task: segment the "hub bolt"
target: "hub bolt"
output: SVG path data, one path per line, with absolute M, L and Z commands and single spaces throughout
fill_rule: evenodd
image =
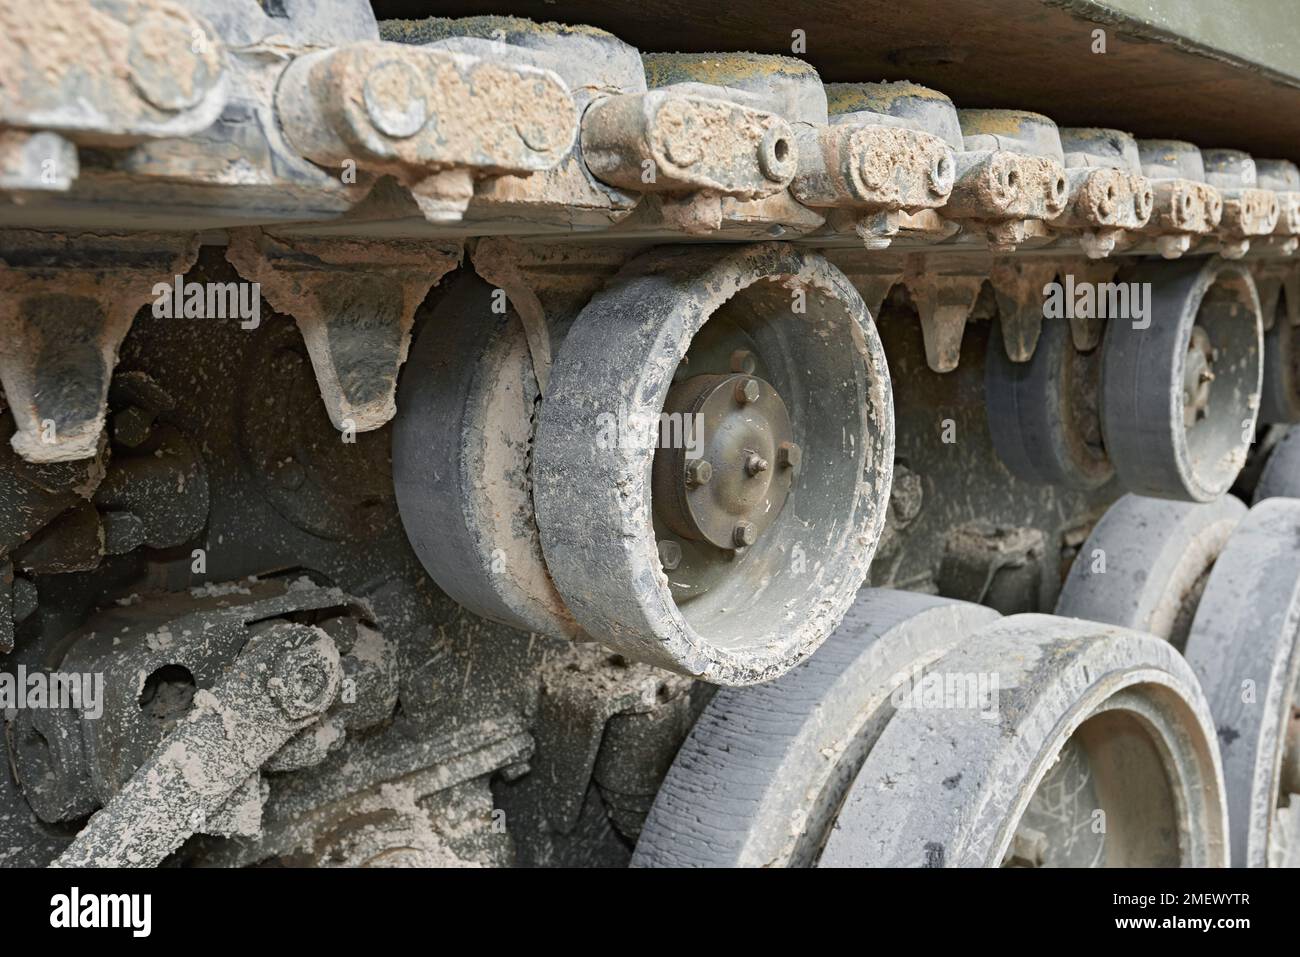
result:
M 713 470 L 709 461 L 702 459 L 697 459 L 689 462 L 686 468 L 686 478 L 688 486 L 695 487 L 707 484 L 712 478 Z
M 746 547 L 751 545 L 755 542 L 757 534 L 756 530 L 753 524 L 747 521 L 741 521 L 736 524 L 733 534 L 733 541 L 736 547 Z
M 665 571 L 672 571 L 679 567 L 682 557 L 682 551 L 678 542 L 670 539 L 659 540 L 657 547 L 661 565 Z
M 756 454 L 752 453 L 747 456 L 745 464 L 745 469 L 748 475 L 753 476 L 765 471 L 769 468 L 769 464 L 767 460 Z
M 748 404 L 757 402 L 760 397 L 760 390 L 757 381 L 751 379 L 747 379 L 742 382 L 737 384 L 734 393 L 736 401 L 740 404 Z
M 754 355 L 751 351 L 743 349 L 733 351 L 730 361 L 731 371 L 738 373 L 753 374 L 756 370 L 756 359 Z
M 801 463 L 802 453 L 800 446 L 793 442 L 782 442 L 778 449 L 778 465 L 783 468 L 798 469 Z

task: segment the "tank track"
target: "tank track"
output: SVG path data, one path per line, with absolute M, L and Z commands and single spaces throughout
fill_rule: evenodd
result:
M 377 21 L 364 1 L 36 0 L 0 11 L 0 676 L 9 770 L 0 776 L 0 864 L 420 866 L 1251 866 L 1295 864 L 1300 830 L 1300 650 L 1284 623 L 1299 615 L 1300 481 L 1289 424 L 1300 421 L 1300 170 L 1292 161 L 1100 128 L 1064 128 L 1033 111 L 958 107 L 946 93 L 904 81 L 829 83 L 793 56 L 644 52 L 599 29 L 499 17 Z M 1258 683 L 1263 708 L 1241 709 L 1242 677 Z

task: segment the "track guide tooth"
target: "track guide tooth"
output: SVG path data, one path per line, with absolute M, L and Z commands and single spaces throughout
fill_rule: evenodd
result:
M 245 279 L 260 285 L 263 294 L 276 310 L 294 317 L 302 333 L 332 424 L 346 435 L 378 429 L 394 416 L 397 373 L 407 354 L 415 311 L 431 287 L 461 262 L 459 245 L 393 241 L 346 242 L 315 239 L 278 240 L 256 229 L 232 231 L 227 257 Z
M 89 458 L 96 455 L 105 421 L 108 389 L 120 346 L 141 306 L 168 293 L 197 257 L 198 240 L 186 236 L 72 237 L 13 231 L 0 237 L 0 331 L 0 379 L 18 428 L 11 440 L 14 449 L 28 462 L 58 462 Z
M 958 273 L 936 268 L 920 255 L 909 257 L 904 279 L 919 314 L 925 345 L 927 363 L 934 372 L 949 372 L 957 367 L 966 323 L 985 280 L 985 273 Z

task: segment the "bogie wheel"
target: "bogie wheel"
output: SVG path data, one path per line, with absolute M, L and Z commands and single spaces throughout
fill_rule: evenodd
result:
M 1233 866 L 1299 866 L 1300 858 L 1300 736 L 1297 719 L 1300 656 L 1297 652 L 1297 636 L 1300 632 L 1300 500 L 1271 498 L 1253 507 L 1234 532 L 1209 577 L 1184 651 L 1207 696 L 1216 723 L 1227 785 Z
M 776 681 L 752 687 L 722 689 L 713 697 L 683 745 L 659 791 L 635 849 L 633 867 L 808 866 L 815 861 L 841 801 L 864 758 L 894 711 L 890 696 L 974 630 L 998 617 L 995 611 L 980 606 L 913 593 L 881 589 L 863 589 L 839 628 L 814 655 Z
M 933 665 L 927 675 L 944 693 L 897 711 L 867 757 L 845 800 L 820 861 L 821 866 L 993 867 L 1004 866 L 1225 866 L 1227 859 L 1227 831 L 1222 774 L 1209 709 L 1189 666 L 1167 642 L 1121 628 L 1042 615 L 1018 615 L 989 624 Z M 971 695 L 980 680 L 992 687 L 992 694 Z
M 551 581 L 544 562 L 534 517 L 528 470 L 536 407 L 540 397 L 523 325 L 513 309 L 502 315 L 492 309 L 494 288 L 473 274 L 459 277 L 421 325 L 399 382 L 393 437 L 393 476 L 401 519 L 414 550 L 433 580 L 451 597 L 475 613 L 525 631 L 575 638 L 581 634 Z
M 1247 508 L 1231 494 L 1209 503 L 1189 503 L 1127 495 L 1114 502 L 1094 528 L 1071 567 L 1055 608 L 1056 615 L 1112 624 L 1164 637 L 1181 650 L 1212 567 Z
M 1207 262 L 1145 263 L 1128 276 L 1130 289 L 1150 289 L 1149 314 L 1137 318 L 1109 317 L 1103 344 L 1101 408 L 1104 444 L 1124 488 L 1141 495 L 1191 501 L 1211 501 L 1227 491 L 1243 465 L 1253 437 L 1261 387 L 1262 363 L 1262 316 L 1254 282 L 1245 268 L 1213 259 Z
M 1075 347 L 1066 320 L 1046 319 L 1033 355 L 1028 362 L 1014 362 L 1007 356 L 999 325 L 990 336 L 986 357 L 985 382 L 988 422 L 993 443 L 1001 461 L 1015 476 L 1031 483 L 1064 486 L 1086 490 L 1100 487 L 1112 477 L 1114 471 L 1102 445 L 1101 426 L 1097 402 L 1100 376 L 1100 349 L 1086 354 Z
M 1270 292 L 1269 301 L 1261 301 L 1262 308 L 1273 313 L 1273 324 L 1265 334 L 1263 383 L 1259 421 L 1267 423 L 1300 423 L 1300 327 L 1300 278 L 1293 274 L 1285 279 L 1269 284 Z
M 893 463 L 893 415 L 888 372 L 879 339 L 861 298 L 843 274 L 817 255 L 778 243 L 743 247 L 696 247 L 654 251 L 632 262 L 577 317 L 557 355 L 542 406 L 534 454 L 534 500 L 546 563 L 566 605 L 587 633 L 631 657 L 719 684 L 746 684 L 775 678 L 808 655 L 836 628 L 863 579 L 882 528 Z
M 1289 428 L 1269 453 L 1254 492 L 1253 502 L 1258 503 L 1272 497 L 1300 498 L 1300 428 Z

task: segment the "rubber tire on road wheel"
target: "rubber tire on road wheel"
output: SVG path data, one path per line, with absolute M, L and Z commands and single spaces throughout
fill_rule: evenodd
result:
M 1143 263 L 1127 279 L 1134 283 L 1151 285 L 1149 325 L 1136 329 L 1131 319 L 1110 317 L 1104 336 L 1101 403 L 1104 443 L 1122 486 L 1135 494 L 1189 501 L 1212 501 L 1226 492 L 1244 463 L 1254 432 L 1262 375 L 1262 318 L 1253 280 L 1245 267 L 1216 260 Z M 1208 415 L 1189 429 L 1184 426 L 1183 382 L 1188 347 L 1195 324 L 1204 327 L 1224 358 L 1216 361 Z
M 1045 319 L 1033 356 L 1026 362 L 1013 362 L 1007 357 L 999 325 L 993 327 L 986 352 L 985 387 L 987 418 L 993 444 L 1001 461 L 1013 475 L 1027 482 L 1089 490 L 1102 486 L 1113 476 L 1113 468 L 1104 454 L 1098 455 L 1076 431 L 1067 403 L 1077 398 L 1080 385 L 1069 374 L 1078 364 L 1068 322 L 1062 319 Z
M 1300 498 L 1300 428 L 1292 427 L 1270 452 L 1255 489 L 1253 502 L 1257 504 L 1269 498 Z
M 404 530 L 424 568 L 443 591 L 474 613 L 522 630 L 560 637 L 580 637 L 582 632 L 569 614 L 546 569 L 536 529 L 528 473 L 528 458 L 538 391 L 523 325 L 512 309 L 502 316 L 492 309 L 494 288 L 472 273 L 458 278 L 419 328 L 398 385 L 398 411 L 393 428 L 393 480 Z
M 555 359 L 541 411 L 534 454 L 534 501 L 546 563 L 565 604 L 588 634 L 630 657 L 718 684 L 746 684 L 774 679 L 814 651 L 839 624 L 863 580 L 882 530 L 892 474 L 894 441 L 892 397 L 884 352 L 862 299 L 845 276 L 820 256 L 787 243 L 734 247 L 679 247 L 653 251 L 628 264 L 576 319 Z M 803 452 L 794 488 L 774 521 L 705 594 L 676 604 L 658 552 L 652 517 L 651 477 L 655 443 L 600 440 L 602 421 L 654 422 L 661 413 L 674 376 L 694 337 L 716 312 L 744 320 L 789 411 L 795 440 Z
M 1282 749 L 1300 669 L 1297 638 L 1300 633 L 1300 500 L 1273 498 L 1254 506 L 1238 526 L 1210 575 L 1184 651 L 1205 692 L 1217 727 L 1227 785 L 1233 866 L 1266 866 L 1280 849 L 1273 846 Z M 1289 861 L 1300 861 L 1300 804 L 1288 809 Z
M 1264 333 L 1264 365 L 1259 422 L 1271 424 L 1284 424 L 1300 422 L 1300 364 L 1295 351 L 1300 348 L 1300 277 L 1294 271 L 1284 279 L 1272 278 L 1258 282 L 1264 315 L 1273 314 L 1273 325 Z
M 893 711 L 889 696 L 905 677 L 935 661 L 973 631 L 998 617 L 992 609 L 921 594 L 883 589 L 863 589 L 839 628 L 813 656 L 774 682 L 746 688 L 722 689 L 713 697 L 680 750 L 659 791 L 640 836 L 631 864 L 643 867 L 735 867 L 806 866 L 815 861 L 830 822 L 858 768 Z
M 820 866 L 997 867 L 1003 862 L 1021 819 L 1038 786 L 1076 731 L 1091 736 L 1095 746 L 1112 749 L 1098 777 L 1109 799 L 1105 848 L 1109 864 L 1144 863 L 1223 866 L 1227 859 L 1227 825 L 1222 776 L 1209 709 L 1189 666 L 1166 641 L 1115 627 L 1042 615 L 1019 615 L 997 621 L 968 638 L 929 670 L 932 676 L 998 676 L 996 707 L 900 707 L 868 756 L 841 809 L 822 856 Z M 1125 813 L 1140 792 L 1153 792 L 1152 802 Z M 1082 731 L 1089 719 L 1104 722 Z
M 1056 605 L 1055 614 L 1126 627 L 1169 640 L 1181 649 L 1210 569 L 1247 509 L 1231 494 L 1205 504 L 1146 498 L 1129 494 L 1115 502 L 1096 525 L 1074 560 Z

